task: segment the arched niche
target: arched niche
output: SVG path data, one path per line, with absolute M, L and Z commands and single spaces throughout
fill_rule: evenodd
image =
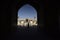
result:
M 38 6 L 35 5 L 31 3 L 27 2 L 25 3 L 21 3 L 23 4 L 18 3 L 21 5 L 17 5 L 17 11 L 23 6 L 27 4 L 28 4 L 34 8 L 36 10 L 37 14 L 37 20 L 39 20 L 38 17 L 39 19 L 38 14 L 39 16 L 38 11 L 39 10 Z M 37 8 L 36 9 L 36 7 L 37 7 Z M 17 15 L 18 15 L 18 14 L 17 13 Z M 38 23 L 39 25 L 39 22 Z
M 39 20 L 37 18 L 38 15 L 37 15 L 37 10 L 32 6 L 28 4 L 23 5 L 22 7 L 18 9 L 17 13 L 18 15 L 17 16 L 18 18 L 17 18 L 17 25 L 19 25 L 19 26 L 26 26 L 28 22 L 29 26 L 33 27 L 33 26 L 36 26 L 37 27 L 38 26 L 38 22 L 37 21 Z M 24 22 L 22 25 L 21 20 L 23 20 Z M 26 17 L 28 21 L 26 22 Z M 31 20 L 32 20 L 32 21 Z M 20 21 L 20 22 L 19 21 Z M 31 22 L 32 22 L 32 23 Z
M 16 27 L 17 23 L 17 19 L 18 15 L 17 17 L 18 14 L 17 13 L 18 9 L 22 7 L 23 5 L 28 4 L 34 7 L 37 11 L 37 17 L 38 23 L 38 27 L 40 27 L 40 29 L 44 28 L 44 12 L 43 14 L 44 10 L 43 3 L 41 3 L 37 1 L 38 2 L 30 1 L 18 1 L 20 2 L 15 2 L 12 4 L 11 5 L 12 10 L 10 11 L 12 11 L 11 15 L 12 13 L 11 18 L 11 25 L 12 27 Z

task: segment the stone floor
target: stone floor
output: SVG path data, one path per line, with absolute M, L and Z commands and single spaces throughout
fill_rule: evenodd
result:
M 38 29 L 37 27 L 33 28 L 32 27 L 28 28 L 24 27 L 26 28 L 22 27 L 17 27 L 17 28 L 16 32 L 12 33 L 12 34 L 9 40 L 52 40 L 52 38 L 48 38 L 47 35 L 39 30 Z

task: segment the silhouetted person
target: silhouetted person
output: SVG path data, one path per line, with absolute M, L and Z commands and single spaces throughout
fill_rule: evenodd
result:
M 29 23 L 27 18 L 26 21 L 27 23 L 28 21 L 28 25 L 27 28 L 29 28 Z
M 28 24 L 28 29 L 29 27 L 29 22 Z

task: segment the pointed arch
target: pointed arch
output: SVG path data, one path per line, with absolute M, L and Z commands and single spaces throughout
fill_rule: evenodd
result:
M 24 22 L 26 18 L 29 20 L 34 20 L 32 21 L 34 26 L 35 25 L 37 25 L 37 13 L 36 9 L 32 6 L 28 4 L 27 4 L 23 5 L 23 6 L 19 8 L 17 14 L 18 12 L 18 19 L 20 20 L 24 20 Z M 18 21 L 17 19 L 18 23 L 20 22 Z M 27 22 L 30 23 L 30 22 L 31 21 Z M 20 25 L 19 23 L 18 25 Z M 35 24 L 34 23 L 35 21 Z M 23 23 L 23 25 L 24 25 L 24 24 Z M 32 25 L 32 24 L 31 23 L 31 25 Z

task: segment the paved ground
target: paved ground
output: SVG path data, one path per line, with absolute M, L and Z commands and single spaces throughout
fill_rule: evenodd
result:
M 44 33 L 37 29 L 39 28 L 35 27 L 36 28 L 29 27 L 31 28 L 24 27 L 26 28 L 22 27 L 18 27 L 15 33 L 13 33 L 11 38 L 9 39 L 11 40 L 53 40 L 51 38 L 49 39 L 48 38 L 45 33 Z

